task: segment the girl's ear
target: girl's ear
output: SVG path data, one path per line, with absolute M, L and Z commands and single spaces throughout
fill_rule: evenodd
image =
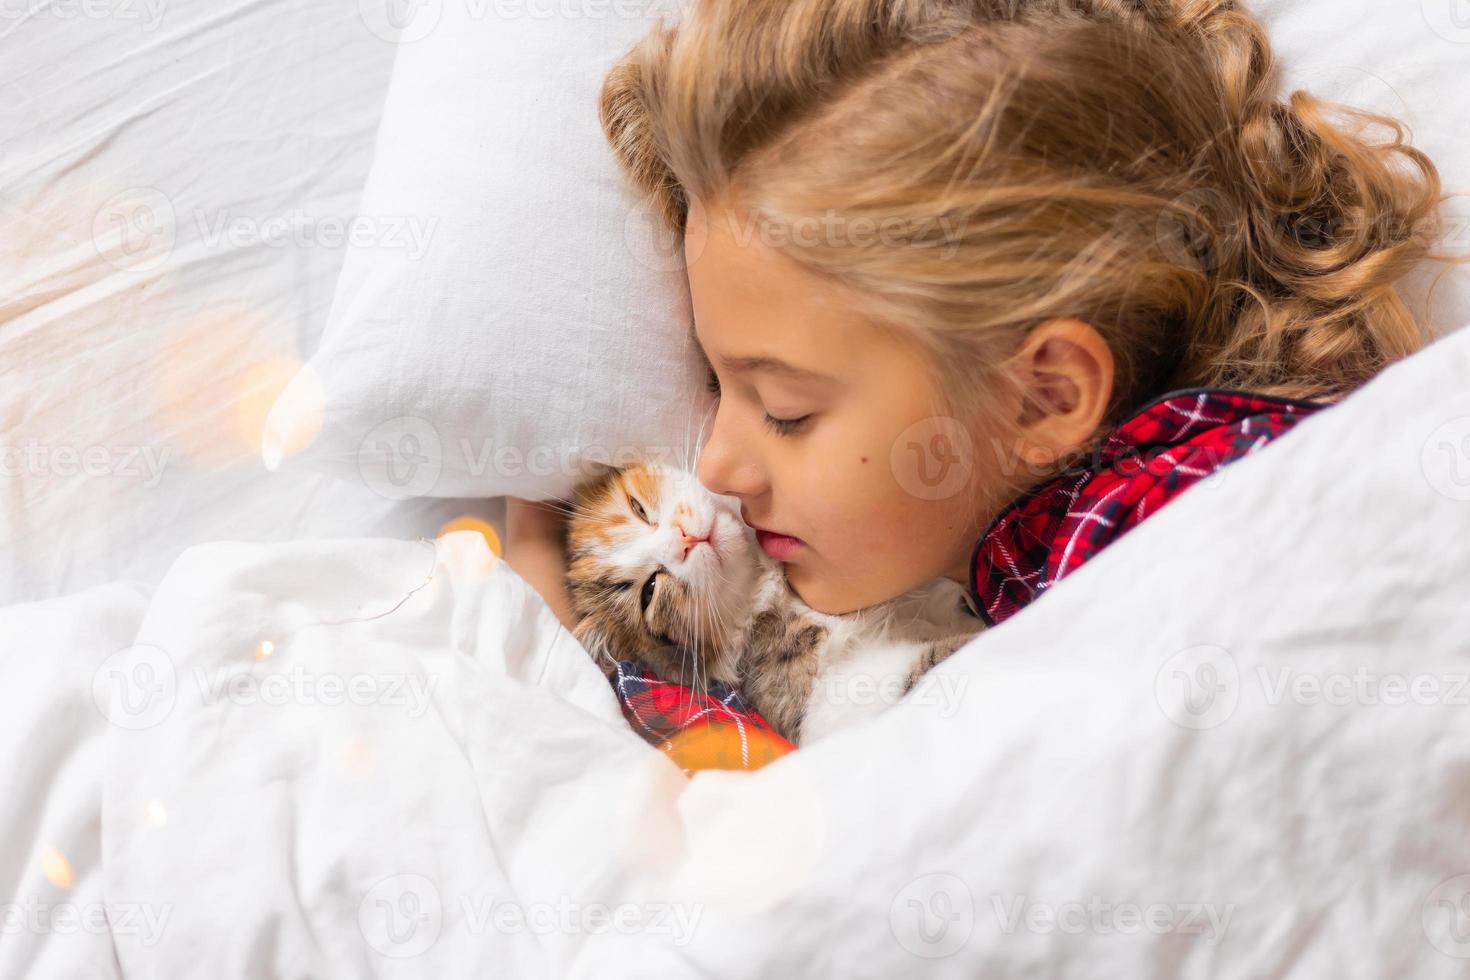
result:
M 1115 363 L 1111 350 L 1101 334 L 1089 324 L 1077 319 L 1054 319 L 1043 322 L 1028 333 L 1013 358 L 1016 379 L 1023 394 L 1021 411 L 1015 421 L 1018 434 L 1017 455 L 1027 465 L 1046 468 L 1090 443 L 1103 422 L 1113 394 Z

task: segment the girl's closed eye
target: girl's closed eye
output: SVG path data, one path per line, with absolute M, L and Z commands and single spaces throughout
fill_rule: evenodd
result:
M 764 419 L 766 426 L 772 431 L 781 436 L 792 436 L 798 434 L 805 429 L 812 416 L 807 415 L 792 419 L 777 418 L 767 413 Z
M 763 420 L 768 429 L 781 436 L 790 436 L 798 434 L 806 428 L 813 417 L 812 413 L 793 418 L 780 418 L 765 411 Z M 711 368 L 708 373 L 706 385 L 708 391 L 717 398 L 721 396 L 722 392 L 720 381 L 715 371 Z

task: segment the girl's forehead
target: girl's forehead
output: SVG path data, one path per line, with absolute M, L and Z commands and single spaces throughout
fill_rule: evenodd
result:
M 695 326 L 699 349 L 706 363 L 723 377 L 745 377 L 773 381 L 807 388 L 836 385 L 854 374 L 871 353 L 871 339 L 857 315 L 827 307 L 819 312 L 808 307 L 771 308 L 743 303 L 723 308 Z
M 710 360 L 768 357 L 818 372 L 843 354 L 844 343 L 862 323 L 855 298 L 843 288 L 808 271 L 784 251 L 765 243 L 758 231 L 744 231 L 739 217 L 732 212 L 714 212 L 732 217 L 711 217 L 703 246 L 689 258 L 688 273 L 697 338 Z
M 908 332 L 881 325 L 850 290 L 816 275 L 757 241 L 741 243 L 712 232 L 699 266 L 690 269 L 690 284 L 695 313 L 694 334 L 702 354 L 721 377 L 748 377 L 782 386 L 776 389 L 821 395 L 825 391 L 867 391 L 911 381 L 912 368 L 923 358 Z

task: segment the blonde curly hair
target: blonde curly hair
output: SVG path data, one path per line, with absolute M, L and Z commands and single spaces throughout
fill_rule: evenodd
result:
M 928 355 L 951 406 L 974 411 L 1008 378 L 1007 359 L 1029 328 L 1055 316 L 1090 322 L 1106 339 L 1118 365 L 1108 422 L 1170 389 L 1198 386 L 1235 388 L 1288 397 L 1335 400 L 1434 338 L 1410 313 L 1395 284 L 1425 258 L 1439 259 L 1441 184 L 1436 167 L 1391 117 L 1323 101 L 1302 90 L 1279 99 L 1280 68 L 1261 23 L 1233 0 L 692 0 L 681 22 L 660 25 L 610 71 L 599 104 L 604 132 L 625 171 L 675 232 L 683 233 L 695 202 L 732 201 L 765 224 L 791 229 L 825 221 L 828 233 L 782 245 L 803 268 L 851 287 L 874 321 L 912 337 Z M 832 232 L 860 221 L 898 231 L 879 240 Z

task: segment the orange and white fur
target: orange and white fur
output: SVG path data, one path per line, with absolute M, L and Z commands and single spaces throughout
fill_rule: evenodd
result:
M 782 568 L 756 545 L 754 534 L 741 519 L 736 499 L 710 493 L 688 472 L 657 463 L 641 463 L 603 474 L 577 488 L 568 525 L 568 587 L 577 620 L 574 635 L 607 670 L 620 660 L 642 660 L 668 680 L 701 690 L 718 681 L 735 687 L 782 735 L 796 743 L 808 742 L 898 701 L 932 667 L 973 636 L 982 624 L 969 610 L 965 589 L 950 579 L 937 579 L 889 602 L 838 617 L 811 610 L 787 586 Z

